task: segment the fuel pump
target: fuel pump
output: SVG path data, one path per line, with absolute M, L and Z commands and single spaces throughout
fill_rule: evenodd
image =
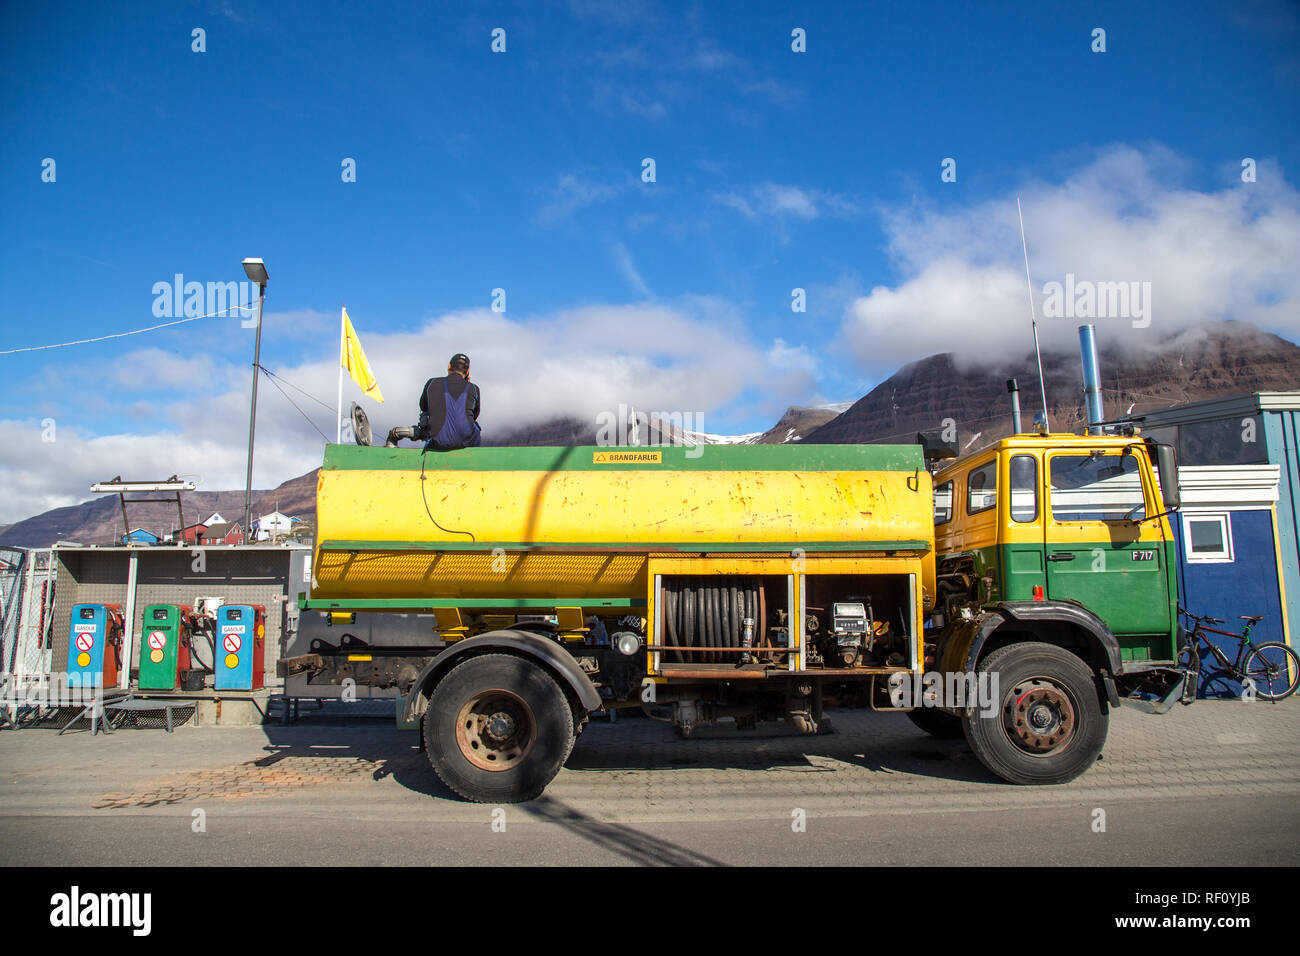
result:
M 254 690 L 263 687 L 265 652 L 265 607 L 260 605 L 226 604 L 217 609 L 215 661 L 215 690 Z
M 181 688 L 194 689 L 194 677 L 197 672 L 200 687 L 204 669 L 192 654 L 197 617 L 188 605 L 158 604 L 144 608 L 138 684 L 140 690 L 174 691 Z
M 91 604 L 80 604 L 72 606 L 71 613 L 67 669 L 69 686 L 92 687 L 109 687 L 117 684 L 122 661 L 123 616 L 119 605 Z

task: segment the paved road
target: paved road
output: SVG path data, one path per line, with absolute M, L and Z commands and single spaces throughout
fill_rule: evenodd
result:
M 1064 787 L 1022 789 L 988 776 L 962 743 L 932 740 L 900 716 L 833 710 L 837 733 L 808 739 L 782 730 L 739 732 L 724 725 L 679 742 L 666 725 L 641 719 L 593 722 L 545 797 L 529 804 L 499 808 L 462 802 L 443 788 L 415 747 L 415 735 L 374 719 L 329 723 L 310 718 L 293 727 L 183 728 L 174 734 L 127 728 L 107 738 L 29 730 L 0 732 L 0 844 L 4 862 L 20 864 L 373 864 L 910 864 L 1294 864 L 1300 861 L 1300 700 L 1278 704 L 1205 701 L 1159 718 L 1124 709 L 1114 714 L 1104 758 L 1082 778 Z

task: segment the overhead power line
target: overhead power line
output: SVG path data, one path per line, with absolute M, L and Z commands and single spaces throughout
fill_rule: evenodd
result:
M 281 386 L 274 376 L 270 376 L 268 372 L 268 376 L 273 384 L 280 392 L 283 396 L 321 436 L 328 445 L 329 439 L 310 418 L 293 400 Z
M 273 379 L 277 379 L 282 383 L 294 389 L 332 412 L 336 411 L 335 407 L 309 393 L 263 366 L 259 364 L 258 368 Z
M 227 314 L 234 310 L 252 312 L 252 304 L 244 306 L 235 306 L 216 312 L 204 315 L 183 318 L 139 329 L 53 344 L 0 350 L 0 355 L 47 350 L 98 342 L 140 334 L 203 319 Z

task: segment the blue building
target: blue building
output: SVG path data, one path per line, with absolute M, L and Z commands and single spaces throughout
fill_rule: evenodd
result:
M 159 536 L 140 528 L 135 528 L 123 536 L 121 540 L 123 545 L 142 545 L 147 546 L 159 544 L 161 540 Z
M 1259 392 L 1164 408 L 1136 417 L 1145 435 L 1170 444 L 1178 450 L 1179 479 L 1184 481 L 1183 508 L 1174 527 L 1179 540 L 1179 569 L 1189 610 L 1228 620 L 1235 631 L 1239 614 L 1265 614 L 1255 634 L 1262 640 L 1290 640 L 1290 621 L 1300 619 L 1300 457 L 1300 392 Z M 1275 615 L 1266 610 L 1272 601 L 1278 602 Z M 1268 491 L 1270 480 L 1276 484 L 1272 500 Z
M 1171 518 L 1178 554 L 1178 581 L 1181 606 L 1194 613 L 1225 620 L 1218 628 L 1239 633 L 1243 615 L 1263 616 L 1251 635 L 1254 641 L 1288 641 L 1286 591 L 1281 565 L 1276 507 L 1279 499 L 1279 466 L 1275 465 L 1187 466 L 1178 469 L 1183 506 Z M 1222 674 L 1214 660 L 1205 654 L 1198 695 L 1205 697 L 1238 697 L 1241 685 Z M 1208 635 L 1231 661 L 1236 658 L 1239 641 Z

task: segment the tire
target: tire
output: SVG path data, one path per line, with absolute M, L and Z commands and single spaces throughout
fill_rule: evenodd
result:
M 907 712 L 908 717 L 914 725 L 933 737 L 940 739 L 961 739 L 964 735 L 962 719 L 939 709 L 927 707 L 917 707 Z
M 1300 660 L 1291 648 L 1279 642 L 1267 642 L 1255 645 L 1246 658 L 1243 666 L 1245 673 L 1254 683 L 1257 698 L 1276 702 L 1291 696 L 1300 684 Z
M 518 803 L 538 798 L 567 760 L 576 739 L 574 713 L 563 690 L 542 666 L 527 659 L 506 654 L 486 654 L 471 658 L 456 666 L 435 686 L 424 720 L 425 745 L 431 765 L 444 784 L 464 798 L 473 802 Z
M 979 707 L 961 720 L 966 738 L 979 761 L 1002 780 L 1021 785 L 1057 785 L 1075 779 L 1095 763 L 1107 738 L 1108 714 L 1100 701 L 1095 675 L 1085 663 L 1065 649 L 1039 642 L 1011 644 L 992 653 L 978 664 L 977 673 L 997 674 L 999 702 L 997 713 L 987 717 Z M 1033 726 L 1034 719 L 1044 719 L 1041 732 Z

